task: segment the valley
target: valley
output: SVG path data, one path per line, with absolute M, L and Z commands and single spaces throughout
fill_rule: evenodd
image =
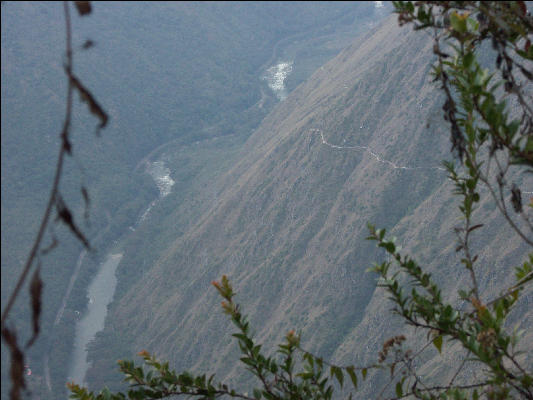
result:
M 63 387 L 78 314 L 87 312 L 87 286 L 110 250 L 120 244 L 120 238 L 135 230 L 148 205 L 158 198 L 160 192 L 143 168 L 156 162 L 164 149 L 186 149 L 198 157 L 198 163 L 180 150 L 170 160 L 182 164 L 165 163 L 177 185 L 173 189 L 186 199 L 182 216 L 177 212 L 164 223 L 163 236 L 170 235 L 166 226 L 176 221 L 177 232 L 183 232 L 188 224 L 218 198 L 217 183 L 199 189 L 201 194 L 197 200 L 185 193 L 196 173 L 181 162 L 201 165 L 204 183 L 210 168 L 217 175 L 230 166 L 247 137 L 278 100 L 261 76 L 275 63 L 279 54 L 298 63 L 290 91 L 322 63 L 334 55 L 373 18 L 373 5 L 339 4 L 335 7 L 299 5 L 274 5 L 271 16 L 258 18 L 263 6 L 219 8 L 216 4 L 202 9 L 192 5 L 150 4 L 138 3 L 134 6 L 124 7 L 102 2 L 95 6 L 94 17 L 75 19 L 75 42 L 92 38 L 97 45 L 88 51 L 76 50 L 76 70 L 111 115 L 111 125 L 99 141 L 85 133 L 93 130 L 93 122 L 80 111 L 73 134 L 75 159 L 68 165 L 64 197 L 73 207 L 77 221 L 84 221 L 84 205 L 76 181 L 88 187 L 90 198 L 90 224 L 85 222 L 86 233 L 97 252 L 86 254 L 60 225 L 50 231 L 49 240 L 56 236 L 62 248 L 46 256 L 43 278 L 46 283 L 42 335 L 28 357 L 32 367 L 31 390 L 45 397 Z M 61 64 L 62 44 L 61 7 L 23 3 L 2 5 L 2 281 L 2 303 L 31 238 L 47 189 L 57 143 L 53 135 L 61 119 L 63 81 Z M 193 52 L 190 43 L 206 33 L 223 43 L 217 49 L 206 42 Z M 146 257 L 139 258 L 145 266 L 168 240 L 169 236 L 158 246 L 145 245 Z M 146 223 L 169 211 L 170 204 L 166 198 L 166 207 L 152 209 L 144 217 Z M 124 22 L 136 18 L 143 20 L 143 33 Z M 15 319 L 21 323 L 28 312 L 20 304 Z M 331 42 L 317 45 L 315 40 L 328 35 Z M 25 119 L 26 108 L 35 110 L 35 118 Z M 314 59 L 301 58 L 310 49 L 314 49 Z M 325 21 L 336 21 L 342 15 L 343 22 L 335 26 Z M 7 370 L 2 367 L 2 382 L 7 379 Z M 45 132 L 46 145 L 40 142 L 41 132 Z M 195 17 L 204 21 L 200 26 L 192 22 Z M 100 68 L 91 66 L 95 56 Z M 8 355 L 2 350 L 3 366 Z M 131 63 L 131 54 L 136 54 L 136 63 Z M 149 75 L 153 83 L 143 85 Z M 9 386 L 3 384 L 2 397 Z M 40 40 L 27 41 L 29 35 Z M 47 24 L 48 18 L 59 23 Z M 200 148 L 206 142 L 207 152 Z M 177 20 L 168 15 L 181 15 Z
M 454 201 L 439 163 L 449 155 L 448 136 L 443 126 L 425 124 L 440 108 L 440 99 L 435 97 L 425 68 L 431 55 L 431 43 L 413 39 L 410 32 L 400 31 L 393 19 L 359 39 L 316 72 L 273 110 L 238 152 L 236 163 L 217 177 L 216 195 L 186 230 L 170 236 L 163 252 L 158 252 L 153 267 L 125 286 L 110 311 L 114 317 L 92 348 L 94 366 L 88 373 L 95 386 L 112 385 L 119 375 L 110 370 L 101 371 L 121 353 L 145 349 L 172 363 L 177 370 L 210 371 L 231 383 L 249 382 L 230 361 L 238 358 L 230 339 L 231 326 L 217 310 L 218 301 L 208 283 L 227 273 L 238 292 L 238 298 L 265 347 L 277 341 L 286 330 L 299 327 L 306 347 L 335 362 L 370 363 L 385 339 L 399 329 L 399 320 L 379 318 L 389 309 L 381 291 L 375 287 L 375 279 L 366 269 L 384 256 L 365 241 L 367 221 L 387 227 L 406 251 L 416 255 L 445 287 L 453 291 L 465 277 L 455 258 L 453 228 L 457 223 Z M 527 248 L 517 240 L 488 202 L 481 205 L 478 217 L 497 232 L 478 249 L 483 260 L 520 260 Z M 445 373 L 453 359 L 441 364 L 433 347 L 425 348 L 423 371 Z M 485 297 L 497 292 L 493 272 L 479 271 Z M 384 384 L 382 378 L 372 375 L 370 384 L 361 393 L 361 398 L 373 398 L 372 389 Z M 496 253 L 489 244 L 508 237 L 509 248 Z M 119 339 L 132 344 L 108 356 L 104 349 L 117 346 Z M 501 284 L 510 277 L 499 274 L 497 279 Z M 521 323 L 524 327 L 532 316 L 528 313 Z M 449 247 L 438 247 L 436 243 L 450 243 Z M 387 36 L 398 38 L 395 42 L 386 41 Z M 135 265 L 133 254 L 129 266 Z M 526 190 L 532 182 L 524 182 Z M 423 339 L 414 337 L 410 343 Z
M 333 3 L 148 3 L 99 3 L 90 17 L 75 19 L 75 43 L 94 38 L 96 48 L 75 53 L 76 70 L 112 117 L 101 137 L 90 136 L 95 124 L 79 102 L 71 133 L 75 157 L 69 159 L 61 190 L 96 251 L 85 251 L 62 225 L 54 224 L 47 233 L 47 243 L 57 239 L 59 246 L 39 259 L 45 284 L 41 336 L 28 354 L 32 375 L 28 377 L 30 398 L 56 398 L 64 393 L 66 380 L 87 384 L 91 390 L 106 386 L 114 390 L 125 389 L 115 361 L 132 358 L 143 349 L 170 362 L 172 369 L 211 373 L 235 386 L 251 387 L 253 380 L 237 367 L 238 349 L 230 334 L 235 331 L 220 309 L 220 300 L 210 283 L 228 274 L 258 340 L 267 349 L 293 328 L 301 335 L 304 347 L 332 362 L 366 364 L 374 362 L 386 339 L 401 331 L 409 334 L 405 346 L 422 347 L 418 368 L 424 376 L 451 379 L 456 358 L 442 358 L 432 343 L 388 314 L 391 305 L 368 267 L 391 258 L 366 239 L 368 222 L 387 229 L 404 251 L 414 255 L 448 293 L 456 293 L 468 276 L 455 249 L 458 202 L 441 161 L 451 159 L 448 129 L 442 120 L 442 99 L 431 82 L 432 41 L 401 27 L 385 2 Z M 2 303 L 23 260 L 48 189 L 57 143 L 53 136 L 61 122 L 62 95 L 65 84 L 61 68 L 61 10 L 40 3 L 2 4 Z M 477 271 L 482 299 L 492 298 L 514 278 L 497 265 L 520 265 L 528 251 L 484 193 L 474 219 L 488 228 L 474 243 L 479 265 L 491 266 Z M 533 312 L 528 308 L 533 294 L 530 286 L 509 322 L 524 330 L 524 341 L 532 340 Z M 371 371 L 357 398 L 375 398 L 381 390 L 393 392 L 383 376 Z M 19 304 L 13 317 L 24 341 L 30 322 L 28 305 Z M 532 176 L 519 175 L 522 194 L 533 194 Z M 90 203 L 85 204 L 79 186 L 88 187 Z M 8 371 L 2 367 L 2 382 L 8 382 Z M 7 353 L 2 346 L 2 365 L 7 364 Z M 453 304 L 462 307 L 461 299 L 452 298 Z M 7 398 L 6 385 L 2 385 L 2 398 Z

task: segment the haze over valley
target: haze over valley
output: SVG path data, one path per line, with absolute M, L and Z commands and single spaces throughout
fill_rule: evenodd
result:
M 279 343 L 290 328 L 299 331 L 305 348 L 334 363 L 372 364 L 386 340 L 402 329 L 410 334 L 405 346 L 416 346 L 422 337 L 389 312 L 391 305 L 369 266 L 387 260 L 385 253 L 368 240 L 367 222 L 387 229 L 404 251 L 415 256 L 447 293 L 456 293 L 468 276 L 456 251 L 457 198 L 441 160 L 451 160 L 448 125 L 442 120 L 443 98 L 430 77 L 433 43 L 430 37 L 400 26 L 389 2 L 119 2 L 93 2 L 90 16 L 72 15 L 75 72 L 111 117 L 108 126 L 95 136 L 95 121 L 80 98 L 75 98 L 71 137 L 73 156 L 68 158 L 59 192 L 94 250 L 88 252 L 65 226 L 55 221 L 47 231 L 44 246 L 59 242 L 53 250 L 38 257 L 44 286 L 40 336 L 26 355 L 28 398 L 67 398 L 65 382 L 72 381 L 96 389 L 124 390 L 125 385 L 115 363 L 146 350 L 169 362 L 174 370 L 204 371 L 237 386 L 252 384 L 237 366 L 238 348 L 231 336 L 235 329 L 220 310 L 220 298 L 210 283 L 227 274 L 263 348 Z M 65 41 L 62 3 L 2 2 L 2 309 L 26 258 L 46 203 L 59 146 L 67 85 L 63 70 Z M 485 195 L 474 216 L 488 229 L 473 243 L 481 265 L 521 265 L 530 250 Z M 424 376 L 452 379 L 460 353 L 443 358 L 433 346 L 423 353 L 417 366 Z M 529 285 L 508 322 L 524 330 L 522 343 L 533 343 L 533 290 Z M 493 297 L 515 281 L 503 268 L 479 269 L 478 284 L 484 300 Z M 31 312 L 25 299 L 17 301 L 14 312 L 20 344 L 31 336 Z M 387 378 L 369 370 L 368 385 L 361 386 L 357 399 L 376 398 Z M 2 343 L 2 399 L 8 398 L 9 354 Z M 515 175 L 524 197 L 533 191 L 532 174 Z M 533 363 L 530 344 L 523 357 Z M 467 370 L 458 379 L 468 380 L 472 372 Z M 89 38 L 95 46 L 83 49 Z M 461 299 L 451 298 L 461 308 Z

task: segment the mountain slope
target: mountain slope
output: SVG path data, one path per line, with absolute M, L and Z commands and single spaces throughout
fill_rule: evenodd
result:
M 372 3 L 316 3 L 296 2 L 222 3 L 94 2 L 92 15 L 81 17 L 72 9 L 74 71 L 110 115 L 110 122 L 99 139 L 93 135 L 96 122 L 89 114 L 86 106 L 75 95 L 72 137 L 74 159 L 68 158 L 60 191 L 99 254 L 85 259 L 68 297 L 68 288 L 82 248 L 68 230 L 54 225 L 45 241 L 45 247 L 57 236 L 60 246 L 43 258 L 42 276 L 45 283 L 43 295 L 42 333 L 26 357 L 33 370 L 31 386 L 41 388 L 43 355 L 51 353 L 51 393 L 63 389 L 77 315 L 87 307 L 86 290 L 102 256 L 134 225 L 142 212 L 157 195 L 157 189 L 142 167 L 162 147 L 188 150 L 200 160 L 201 169 L 192 161 L 189 168 L 180 164 L 175 192 L 188 192 L 184 207 L 176 211 L 193 208 L 200 200 L 191 198 L 190 179 L 209 174 L 204 170 L 219 171 L 229 165 L 230 153 L 241 144 L 278 100 L 260 76 L 283 56 L 295 61 L 293 86 L 306 78 L 309 71 L 338 52 L 339 44 L 363 29 L 379 16 Z M 2 2 L 2 103 L 1 211 L 2 303 L 9 295 L 34 239 L 52 182 L 64 109 L 66 82 L 63 69 L 65 36 L 62 2 Z M 31 319 L 27 301 L 17 303 L 11 317 L 20 332 L 20 342 L 29 339 Z M 207 206 L 203 204 L 190 213 L 184 212 L 167 223 L 165 232 L 168 238 L 175 238 L 193 217 Z M 219 164 L 219 153 L 227 147 L 196 151 L 194 143 L 222 136 L 233 136 L 220 142 L 231 142 L 231 149 Z M 85 223 L 81 184 L 85 185 L 90 195 L 90 224 Z M 152 259 L 160 247 L 153 246 L 139 260 Z M 2 346 L 2 365 L 8 365 L 8 354 Z M 89 38 L 95 44 L 86 51 L 81 45 Z M 2 368 L 2 382 L 8 382 L 8 368 Z M 3 385 L 2 394 L 7 393 L 8 385 Z
M 179 369 L 201 369 L 237 380 L 245 379 L 232 367 L 237 359 L 231 340 L 232 326 L 219 311 L 219 301 L 208 283 L 227 273 L 238 293 L 237 299 L 256 327 L 258 337 L 268 344 L 279 340 L 291 328 L 301 329 L 304 346 L 328 358 L 359 363 L 374 361 L 385 338 L 398 331 L 399 321 L 390 317 L 384 293 L 376 289 L 375 276 L 365 270 L 384 256 L 365 240 L 368 221 L 392 231 L 404 248 L 422 261 L 446 289 L 455 289 L 464 276 L 454 249 L 453 226 L 458 222 L 454 200 L 439 161 L 449 155 L 446 128 L 440 125 L 440 99 L 428 78 L 431 40 L 398 27 L 394 17 L 353 44 L 320 69 L 269 114 L 247 142 L 236 165 L 216 184 L 220 190 L 214 203 L 187 232 L 168 246 L 148 272 L 124 290 L 111 307 L 106 329 L 93 346 L 93 366 L 89 378 L 93 384 L 113 383 L 106 367 L 118 353 L 105 353 L 112 346 L 125 358 L 143 348 L 169 360 Z M 526 253 L 526 248 L 515 238 L 491 205 L 483 203 L 477 216 L 489 226 L 490 237 L 483 237 L 479 246 L 480 264 L 517 265 Z M 506 271 L 487 268 L 479 273 L 484 295 L 493 294 L 510 279 Z M 435 373 L 436 352 L 423 355 L 427 373 Z M 372 395 L 381 378 L 376 379 L 361 392 L 362 399 Z M 532 322 L 529 310 L 521 321 L 525 324 Z M 121 264 L 119 274 L 128 275 L 128 266 Z M 504 240 L 509 244 L 503 249 L 495 243 Z

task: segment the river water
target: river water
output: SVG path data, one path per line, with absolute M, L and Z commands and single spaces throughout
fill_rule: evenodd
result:
M 146 172 L 151 175 L 155 182 L 158 188 L 160 193 L 159 198 L 153 200 L 147 208 L 143 213 L 137 222 L 137 225 L 143 222 L 146 218 L 152 209 L 158 202 L 158 201 L 166 196 L 171 193 L 172 187 L 175 183 L 173 179 L 170 176 L 170 171 L 165 165 L 163 161 L 155 161 L 157 162 L 149 163 Z M 130 230 L 134 231 L 136 229 L 130 226 Z
M 101 264 L 96 275 L 88 287 L 89 304 L 86 313 L 76 324 L 74 344 L 70 367 L 70 374 L 68 381 L 86 386 L 85 375 L 90 365 L 87 360 L 87 346 L 99 331 L 103 330 L 108 306 L 113 299 L 117 281 L 115 272 L 124 254 L 111 252 Z M 165 165 L 163 161 L 157 161 L 149 164 L 146 171 L 153 179 L 160 192 L 159 197 L 149 204 L 136 223 L 135 227 L 144 221 L 152 209 L 159 201 L 170 193 L 175 182 L 170 176 L 170 171 Z M 136 231 L 134 227 L 130 227 L 130 231 Z
M 85 376 L 88 366 L 86 345 L 95 337 L 96 333 L 103 329 L 105 318 L 107 314 L 107 307 L 113 297 L 117 282 L 115 274 L 118 265 L 123 255 L 119 253 L 109 255 L 99 268 L 98 272 L 91 283 L 88 288 L 89 303 L 87 312 L 83 317 L 76 325 L 75 339 L 72 357 L 72 365 L 71 374 L 68 380 L 80 384 L 85 384 Z

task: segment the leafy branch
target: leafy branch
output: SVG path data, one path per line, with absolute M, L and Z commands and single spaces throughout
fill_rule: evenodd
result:
M 399 272 L 391 272 L 392 262 L 385 262 L 374 266 L 372 270 L 380 275 L 378 286 L 383 287 L 388 291 L 395 306 L 393 311 L 402 317 L 408 325 L 426 330 L 433 339 L 434 346 L 441 352 L 444 339 L 458 343 L 472 355 L 472 359 L 489 368 L 487 383 L 498 387 L 504 392 L 508 385 L 527 398 L 533 398 L 533 374 L 527 371 L 517 360 L 518 353 L 513 352 L 519 338 L 515 333 L 510 334 L 506 333 L 504 324 L 523 287 L 524 279 L 529 280 L 531 266 L 528 262 L 517 274 L 518 286 L 513 291 L 490 302 L 490 306 L 482 303 L 472 290 L 460 292 L 461 297 L 472 305 L 473 310 L 459 310 L 443 300 L 439 286 L 433 280 L 430 273 L 426 273 L 410 256 L 402 256 L 396 247 L 394 241 L 385 239 L 386 231 L 369 225 L 370 234 L 369 239 L 374 240 L 391 255 L 400 268 Z M 409 294 L 398 278 L 400 271 L 411 279 L 412 287 Z M 466 268 L 470 268 L 468 261 L 464 260 Z M 446 389 L 458 388 L 450 384 Z M 509 362 L 516 367 L 509 368 Z

